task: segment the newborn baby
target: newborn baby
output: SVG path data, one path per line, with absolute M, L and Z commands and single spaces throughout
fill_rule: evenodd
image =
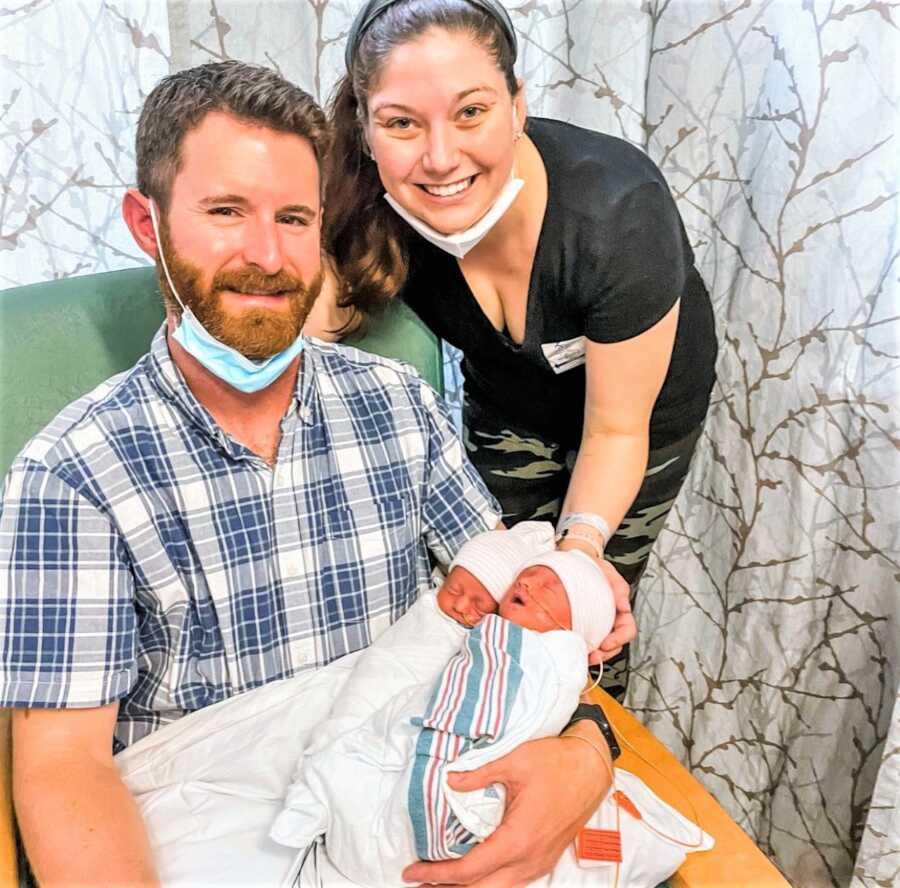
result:
M 456 856 L 489 833 L 503 815 L 503 787 L 488 793 L 454 794 L 445 783 L 446 767 L 467 771 L 503 755 L 527 740 L 560 734 L 576 706 L 587 676 L 587 655 L 610 631 L 615 611 L 611 590 L 598 566 L 584 553 L 545 551 L 516 574 L 509 557 L 521 540 L 512 532 L 483 534 L 463 547 L 437 597 L 427 594 L 378 641 L 368 665 L 361 658 L 354 671 L 369 680 L 366 688 L 377 695 L 383 682 L 395 683 L 407 668 L 415 678 L 374 711 L 366 705 L 367 692 L 348 683 L 347 699 L 336 702 L 330 723 L 305 751 L 285 806 L 270 834 L 277 841 L 303 849 L 325 834 L 326 854 L 313 855 L 313 865 L 321 871 L 334 864 L 330 879 L 348 878 L 362 885 L 400 885 L 402 870 L 416 858 L 437 856 L 420 850 L 435 841 Z M 444 820 L 430 823 L 428 811 L 435 805 L 441 810 L 457 805 L 466 809 L 459 819 L 460 831 L 447 840 Z M 504 582 L 509 588 L 500 601 L 500 614 L 487 613 L 471 631 L 461 628 L 477 619 L 501 597 Z M 552 547 L 552 529 L 548 525 L 541 538 L 529 538 L 528 546 Z M 402 660 L 387 660 L 384 649 L 403 652 Z M 363 723 L 352 719 L 353 709 L 369 712 Z M 482 598 L 486 589 L 493 601 Z

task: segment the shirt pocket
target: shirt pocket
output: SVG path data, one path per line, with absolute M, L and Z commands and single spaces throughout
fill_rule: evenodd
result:
M 411 493 L 400 491 L 380 497 L 362 497 L 328 510 L 327 519 L 328 557 L 318 578 L 323 603 L 330 628 L 340 625 L 347 631 L 359 626 L 359 637 L 350 642 L 350 651 L 366 645 L 410 606 L 416 595 L 420 519 L 419 510 Z

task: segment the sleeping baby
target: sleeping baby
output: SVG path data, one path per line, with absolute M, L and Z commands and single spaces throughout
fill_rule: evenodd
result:
M 283 809 L 270 832 L 275 841 L 300 849 L 292 879 L 300 868 L 300 885 L 401 885 L 401 871 L 414 860 L 459 857 L 495 830 L 503 815 L 506 794 L 502 784 L 466 793 L 453 791 L 446 782 L 450 772 L 472 770 L 504 755 L 528 740 L 558 735 L 567 724 L 586 682 L 588 655 L 610 631 L 615 612 L 611 590 L 597 564 L 585 553 L 554 551 L 551 525 L 529 521 L 510 530 L 485 533 L 463 546 L 438 594 L 426 594 L 361 656 L 327 723 L 304 751 Z M 597 871 L 584 869 L 571 854 L 556 867 L 567 881 L 597 881 Z M 627 775 L 640 786 L 627 785 L 631 801 L 661 804 L 638 779 Z M 679 866 L 684 852 L 674 846 L 669 853 L 675 864 L 658 878 L 659 867 L 651 867 L 646 885 L 654 885 Z M 660 841 L 647 830 L 640 842 Z M 684 833 L 691 825 L 682 819 L 676 825 Z
M 450 566 L 447 576 L 437 591 L 437 604 L 442 612 L 467 628 L 473 627 L 487 614 L 497 612 L 499 602 L 513 581 L 520 566 L 532 558 L 554 551 L 554 529 L 549 522 L 530 521 L 520 523 L 511 529 L 490 531 L 477 535 L 462 546 Z

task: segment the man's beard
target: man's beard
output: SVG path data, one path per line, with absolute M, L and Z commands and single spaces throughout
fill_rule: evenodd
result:
M 271 275 L 250 267 L 237 271 L 218 271 L 207 289 L 201 284 L 202 272 L 178 254 L 172 243 L 167 226 L 163 223 L 160 227 L 160 238 L 169 273 L 181 299 L 208 333 L 252 360 L 264 360 L 288 348 L 297 338 L 322 285 L 323 279 L 321 270 L 308 285 L 283 270 Z M 221 295 L 223 290 L 266 295 L 279 295 L 289 300 L 288 310 L 247 309 L 231 316 L 222 306 Z M 157 273 L 167 309 L 180 317 L 181 308 L 171 292 L 158 261 Z

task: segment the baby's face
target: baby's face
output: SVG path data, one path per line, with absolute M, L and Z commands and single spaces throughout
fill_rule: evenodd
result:
M 542 564 L 525 569 L 518 575 L 500 602 L 499 615 L 525 628 L 543 632 L 559 629 L 571 629 L 571 611 L 567 593 L 555 572 Z
M 450 572 L 437 594 L 438 604 L 442 611 L 463 625 L 470 627 L 475 625 L 487 614 L 497 612 L 497 603 L 480 581 L 464 568 L 456 566 Z

